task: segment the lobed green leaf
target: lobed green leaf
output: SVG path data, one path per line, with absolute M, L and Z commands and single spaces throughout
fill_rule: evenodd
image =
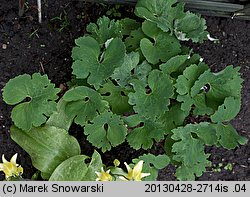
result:
M 131 75 L 132 70 L 134 70 L 137 66 L 138 65 L 140 60 L 140 56 L 138 52 L 132 52 L 130 53 L 125 55 L 124 59 L 124 63 L 119 67 L 115 69 L 113 75 L 111 76 L 121 87 L 126 88 L 129 86 L 129 80 L 133 79 L 132 78 L 132 73 Z
M 103 99 L 108 102 L 113 113 L 117 114 L 121 114 L 130 112 L 133 110 L 132 106 L 128 104 L 128 95 L 130 91 L 126 90 L 127 89 L 120 87 L 122 86 L 117 86 L 111 81 L 109 81 L 103 85 L 98 91 L 102 96 Z
M 94 38 L 90 37 L 82 37 L 75 40 L 77 45 L 77 46 L 73 48 L 72 52 L 72 56 L 74 61 L 72 67 L 74 76 L 75 74 L 77 78 L 83 79 L 88 78 L 87 81 L 90 85 L 93 85 L 97 90 L 103 84 L 105 80 L 109 78 L 114 72 L 115 68 L 119 67 L 123 64 L 125 53 L 125 46 L 122 41 L 118 38 L 111 39 L 108 43 L 106 41 L 106 50 L 102 52 L 98 42 Z
M 50 83 L 50 81 L 46 75 L 41 75 L 38 73 L 36 73 L 31 76 L 27 74 L 22 75 L 18 76 L 13 79 L 9 80 L 9 81 L 6 85 L 3 90 L 3 99 L 7 104 L 12 105 L 17 105 L 13 109 L 11 113 L 11 117 L 15 125 L 21 129 L 29 131 L 33 126 L 36 127 L 41 126 L 54 111 L 56 111 L 56 104 L 55 100 L 59 97 L 57 95 L 60 91 L 60 89 L 56 88 L 54 84 Z M 28 102 L 23 100 L 28 99 Z
M 155 70 L 151 71 L 148 77 L 148 89 L 150 90 L 147 90 L 142 82 L 138 80 L 134 80 L 130 82 L 133 86 L 135 91 L 134 93 L 129 93 L 129 104 L 134 105 L 133 109 L 134 107 L 135 112 L 139 113 L 139 115 L 154 120 L 164 114 L 168 109 L 168 107 L 170 103 L 170 99 L 173 95 L 173 87 L 172 82 L 167 75 L 158 70 Z
M 165 62 L 174 56 L 179 54 L 181 51 L 181 46 L 178 40 L 174 37 L 168 33 L 163 32 L 159 34 L 158 34 L 154 40 L 149 40 L 151 39 L 145 38 L 141 39 L 140 43 L 140 47 L 143 54 L 147 61 L 152 64 L 156 64 L 161 62 Z
M 120 117 L 121 116 L 119 116 L 107 111 L 105 111 L 105 112 L 94 118 L 90 123 L 86 125 L 84 129 L 84 133 L 88 136 L 87 138 L 89 142 L 91 142 L 95 147 L 100 148 L 101 148 L 102 152 L 104 152 L 108 150 L 111 150 L 111 147 L 114 147 L 124 142 L 127 134 L 127 129 L 124 125 L 124 123 Z
M 135 14 L 139 17 L 143 18 L 147 20 L 157 24 L 157 26 L 165 32 L 171 31 L 172 32 L 173 31 L 174 21 L 175 20 L 184 16 L 185 16 L 184 11 L 184 4 L 182 3 L 177 3 L 177 0 L 138 0 L 136 6 L 135 10 Z
M 206 96 L 208 104 L 209 106 L 214 108 L 217 109 L 219 105 L 223 104 L 226 97 L 230 97 L 240 98 L 241 94 L 242 83 L 243 81 L 240 75 L 239 71 L 240 67 L 233 68 L 233 66 L 227 66 L 225 69 L 217 73 L 212 73 L 212 72 L 208 70 L 203 73 L 195 83 L 191 90 L 191 96 L 193 97 L 201 92 L 202 88 L 207 85 L 209 86 L 209 90 L 207 91 Z
M 224 102 L 220 107 L 219 105 L 218 109 L 211 117 L 212 122 L 218 123 L 222 123 L 223 122 L 229 121 L 236 117 L 237 114 L 239 113 L 241 105 L 241 102 L 240 98 L 228 97 L 226 98 L 225 98 Z
M 173 132 L 172 139 L 178 141 L 173 144 L 172 150 L 175 154 L 173 157 L 174 160 L 181 163 L 180 167 L 178 167 L 176 171 L 176 175 L 178 179 L 184 181 L 184 180 L 188 180 L 190 181 L 195 179 L 195 176 L 201 176 L 202 174 L 206 169 L 205 167 L 209 165 L 210 163 L 208 160 L 209 154 L 205 154 L 204 149 L 204 145 L 202 141 L 193 137 L 190 131 L 189 133 L 187 129 L 191 129 L 195 131 L 196 126 L 190 125 L 189 126 L 177 128 L 171 131 Z M 182 169 L 185 169 L 189 171 L 185 171 Z
M 209 33 L 206 30 L 207 28 L 205 19 L 201 18 L 202 17 L 196 14 L 192 13 L 188 12 L 186 12 L 184 17 L 179 19 L 176 19 L 174 25 L 176 38 L 177 37 L 179 40 L 186 41 L 191 39 L 194 42 L 201 42 L 204 40 L 206 40 Z
M 205 154 L 204 149 L 204 145 L 208 145 L 210 146 L 214 145 L 219 146 L 223 146 L 224 148 L 231 149 L 236 148 L 240 144 L 242 145 L 247 143 L 247 139 L 244 137 L 239 135 L 236 131 L 232 126 L 233 125 L 216 124 L 204 122 L 197 124 L 189 124 L 183 127 L 180 127 L 172 130 L 173 135 L 171 137 L 174 141 L 172 148 L 172 152 L 175 154 L 172 159 L 182 164 L 177 168 L 176 175 L 179 180 L 194 180 L 196 176 L 200 177 L 205 170 L 205 168 L 211 164 L 208 160 L 209 154 Z
M 145 177 L 143 180 L 146 181 L 153 181 L 157 180 L 158 175 L 158 171 L 161 169 L 165 168 L 170 162 L 170 158 L 166 155 L 158 155 L 156 156 L 150 153 L 149 154 L 145 154 L 141 156 L 137 159 L 133 159 L 133 163 L 136 163 L 140 161 L 138 160 L 143 160 L 144 162 L 143 168 L 142 171 L 144 173 L 150 173 L 150 176 Z
M 246 137 L 240 136 L 237 132 L 233 127 L 231 124 L 226 125 L 222 124 L 216 124 L 212 126 L 216 129 L 216 134 L 218 138 L 218 141 L 220 145 L 227 149 L 232 149 L 236 148 L 239 144 L 242 145 L 246 144 L 248 140 L 247 139 Z
M 121 32 L 122 28 L 120 23 L 119 21 L 111 20 L 108 17 L 104 16 L 100 18 L 99 18 L 96 23 L 92 23 L 88 24 L 86 29 L 89 34 L 101 44 L 103 44 L 108 40 L 112 38 L 122 38 L 122 34 Z
M 136 51 L 134 52 L 140 51 L 140 43 L 143 38 L 145 38 L 145 34 L 143 32 L 141 27 L 137 28 L 139 29 L 133 30 L 131 31 L 129 36 L 125 39 L 125 45 L 128 52 L 129 52 Z
M 161 122 L 156 122 L 149 119 L 141 118 L 140 119 L 138 115 L 132 115 L 134 116 L 125 118 L 125 122 L 130 126 L 135 127 L 129 133 L 127 137 L 128 142 L 131 147 L 137 150 L 141 148 L 145 149 L 146 150 L 152 147 L 155 141 L 159 142 L 160 140 L 164 139 L 165 134 L 167 134 L 167 131 L 163 124 L 159 123 Z
M 86 125 L 88 121 L 90 121 L 104 111 L 109 108 L 109 106 L 108 102 L 103 100 L 100 94 L 94 90 L 85 86 L 80 86 L 73 88 L 66 92 L 63 97 L 63 100 L 67 102 L 65 105 L 65 112 L 68 117 L 73 117 L 75 122 L 76 123 L 82 126 Z

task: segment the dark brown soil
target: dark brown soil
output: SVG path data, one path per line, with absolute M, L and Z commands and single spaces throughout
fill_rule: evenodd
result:
M 0 0 L 0 89 L 2 89 L 8 80 L 18 75 L 26 73 L 31 74 L 35 72 L 46 73 L 52 81 L 58 86 L 71 80 L 71 50 L 74 45 L 74 39 L 84 34 L 86 25 L 91 21 L 94 22 L 100 16 L 106 13 L 110 6 L 89 4 L 82 1 L 58 0 L 43 1 L 43 23 L 39 24 L 37 20 L 36 4 L 36 0 L 28 0 L 28 6 L 23 17 L 18 17 L 18 0 Z M 233 123 L 237 130 L 243 135 L 250 138 L 250 94 L 250 22 L 227 18 L 206 17 L 208 29 L 212 36 L 220 39 L 220 44 L 215 44 L 210 42 L 206 42 L 201 45 L 194 45 L 195 51 L 199 52 L 207 63 L 210 65 L 212 70 L 218 71 L 231 64 L 241 67 L 241 72 L 244 79 L 244 86 L 242 94 L 242 107 L 241 111 Z M 211 154 L 210 159 L 215 166 L 208 169 L 204 175 L 196 180 L 250 180 L 250 142 L 247 145 L 239 147 L 233 150 L 226 150 L 219 148 L 207 147 L 206 151 Z M 10 117 L 11 107 L 6 105 L 2 100 L 2 95 L 0 95 L 0 157 L 3 153 L 8 160 L 14 153 L 19 153 L 18 161 L 24 168 L 24 178 L 30 178 L 35 171 L 31 164 L 30 157 L 14 142 L 10 139 L 9 130 L 12 123 Z M 106 164 L 110 164 L 116 157 L 123 161 L 129 161 L 145 151 L 133 151 L 124 144 L 109 152 L 104 154 L 103 159 Z M 86 142 L 85 137 L 77 126 L 73 126 L 70 133 L 76 136 L 82 146 L 82 151 L 84 154 L 91 155 L 93 148 L 90 144 Z M 172 165 L 160 171 L 158 180 L 175 180 L 174 175 L 175 170 Z M 59 20 L 50 20 L 61 15 L 66 13 L 70 24 L 60 31 L 61 23 Z M 121 8 L 122 15 L 129 15 L 130 7 Z M 225 170 L 224 167 L 228 164 L 232 164 L 233 170 Z M 220 172 L 215 172 L 219 165 L 222 165 Z M 0 181 L 4 178 L 1 172 Z M 157 151 L 159 154 L 159 150 L 152 150 L 151 152 Z

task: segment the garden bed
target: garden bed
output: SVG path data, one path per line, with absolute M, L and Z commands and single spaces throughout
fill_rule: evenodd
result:
M 71 78 L 71 67 L 72 63 L 71 54 L 72 47 L 74 46 L 74 40 L 85 33 L 86 25 L 90 22 L 95 22 L 98 17 L 106 13 L 112 7 L 103 5 L 64 0 L 60 1 L 45 1 L 43 7 L 43 21 L 40 25 L 37 20 L 36 1 L 29 1 L 25 15 L 19 19 L 18 14 L 18 6 L 16 0 L 11 0 L 0 4 L 0 90 L 4 87 L 8 80 L 18 75 L 26 73 L 31 74 L 38 72 L 46 74 L 57 86 L 63 87 Z M 250 22 L 228 18 L 206 17 L 207 21 L 208 30 L 212 36 L 221 40 L 217 44 L 207 41 L 203 44 L 192 44 L 196 51 L 203 57 L 205 62 L 209 65 L 213 71 L 220 71 L 228 65 L 240 66 L 244 84 L 242 95 L 242 106 L 239 114 L 233 123 L 238 132 L 244 136 L 250 139 L 250 110 L 249 106 L 250 98 L 250 83 L 249 79 L 250 75 Z M 241 146 L 233 150 L 227 150 L 220 148 L 207 148 L 206 152 L 211 154 L 210 159 L 213 165 L 197 180 L 250 180 L 250 141 L 246 146 Z M 24 169 L 23 178 L 31 178 L 32 174 L 37 171 L 32 167 L 30 156 L 10 138 L 9 131 L 12 122 L 10 118 L 11 107 L 6 105 L 2 100 L 2 95 L 0 95 L 0 155 L 5 154 L 5 157 L 9 159 L 13 154 L 18 153 L 18 162 Z M 111 164 L 116 157 L 122 162 L 129 161 L 145 152 L 144 150 L 135 151 L 123 144 L 102 155 L 105 164 Z M 87 141 L 82 131 L 78 126 L 74 125 L 70 131 L 78 140 L 82 147 L 82 154 L 91 155 L 94 149 Z M 176 180 L 173 175 L 175 171 L 174 166 L 169 166 L 159 172 L 158 180 Z M 118 11 L 127 16 L 131 15 L 132 7 L 120 7 Z M 161 153 L 160 144 L 157 150 L 149 150 L 153 153 Z M 63 29 L 62 25 L 65 20 L 69 22 Z M 0 181 L 5 178 L 1 173 Z M 56 19 L 61 14 L 62 20 Z M 231 163 L 232 169 L 229 168 Z

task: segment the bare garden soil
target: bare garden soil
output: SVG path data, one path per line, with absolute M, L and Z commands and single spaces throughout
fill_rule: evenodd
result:
M 103 16 L 112 6 L 89 3 L 84 3 L 84 1 L 60 0 L 47 0 L 43 1 L 43 20 L 42 24 L 38 24 L 36 0 L 28 0 L 25 13 L 23 17 L 18 17 L 18 0 L 0 0 L 0 90 L 4 87 L 8 80 L 18 75 L 26 73 L 30 74 L 38 72 L 48 75 L 52 82 L 61 87 L 65 86 L 67 82 L 71 80 L 71 50 L 74 45 L 74 39 L 83 35 L 86 31 L 86 25 L 90 22 L 95 22 L 99 16 Z M 208 41 L 202 44 L 192 44 L 193 49 L 200 54 L 213 71 L 220 71 L 228 65 L 240 66 L 242 76 L 244 80 L 242 95 L 242 107 L 240 112 L 236 119 L 232 122 L 239 133 L 250 139 L 250 25 L 250 21 L 246 21 L 228 18 L 210 17 L 206 17 L 208 29 L 212 36 L 217 38 L 221 41 L 216 44 Z M 213 180 L 238 181 L 250 181 L 250 141 L 248 144 L 232 150 L 226 150 L 221 148 L 207 147 L 206 152 L 211 154 L 210 159 L 214 166 L 207 168 L 207 172 L 197 179 L 207 181 Z M 0 157 L 3 153 L 8 160 L 14 153 L 19 153 L 18 162 L 24 169 L 23 178 L 30 178 L 37 171 L 32 166 L 29 155 L 10 138 L 9 130 L 12 123 L 10 117 L 11 107 L 6 105 L 2 99 L 2 92 L 0 92 Z M 142 150 L 136 151 L 130 148 L 125 143 L 102 155 L 104 163 L 108 165 L 116 158 L 122 162 L 126 161 L 129 162 L 141 154 L 147 152 Z M 87 141 L 81 129 L 77 126 L 73 125 L 69 132 L 76 137 L 81 145 L 83 154 L 91 155 L 94 149 Z M 175 170 L 174 166 L 168 166 L 167 168 L 160 170 L 158 180 L 164 181 L 175 180 L 174 174 Z M 119 11 L 122 17 L 132 15 L 133 7 L 120 7 Z M 66 17 L 69 23 L 60 32 L 63 22 L 57 19 L 54 19 L 61 15 Z M 161 145 L 156 145 L 150 152 L 156 154 L 162 153 Z M 232 165 L 232 169 L 223 169 L 227 165 Z M 3 173 L 0 173 L 0 180 L 4 179 Z

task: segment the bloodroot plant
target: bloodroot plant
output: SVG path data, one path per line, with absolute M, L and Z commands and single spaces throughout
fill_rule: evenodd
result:
M 157 180 L 158 170 L 172 164 L 176 165 L 176 176 L 178 180 L 193 180 L 203 174 L 211 163 L 209 159 L 209 154 L 204 151 L 206 146 L 222 147 L 226 149 L 233 149 L 246 143 L 247 139 L 239 135 L 229 122 L 240 112 L 242 81 L 238 67 L 229 66 L 217 73 L 213 73 L 199 55 L 194 53 L 192 49 L 185 46 L 185 41 L 189 41 L 202 43 L 211 37 L 206 29 L 206 21 L 198 15 L 184 10 L 184 4 L 173 0 L 139 0 L 135 8 L 135 14 L 139 19 L 126 18 L 119 20 L 112 20 L 104 16 L 98 19 L 96 23 L 90 23 L 87 27 L 88 34 L 75 40 L 75 46 L 72 50 L 72 66 L 73 74 L 69 89 L 62 96 L 58 96 L 60 90 L 51 83 L 47 76 L 36 73 L 31 76 L 26 74 L 11 79 L 6 85 L 3 92 L 3 98 L 6 103 L 14 106 L 11 116 L 14 124 L 10 129 L 11 138 L 25 150 L 31 157 L 33 166 L 39 171 L 44 180 L 75 180 L 79 181 L 106 180 Z M 133 161 L 129 164 L 118 166 L 116 161 L 115 166 L 104 166 L 99 152 L 112 151 L 113 147 L 127 142 L 131 149 L 143 149 L 149 152 L 136 158 L 126 158 Z M 80 125 L 87 139 L 96 149 L 92 156 L 81 155 L 79 141 L 68 133 L 72 124 Z M 154 155 L 150 151 L 158 143 L 162 143 L 165 153 Z M 133 174 L 135 170 L 139 174 Z

